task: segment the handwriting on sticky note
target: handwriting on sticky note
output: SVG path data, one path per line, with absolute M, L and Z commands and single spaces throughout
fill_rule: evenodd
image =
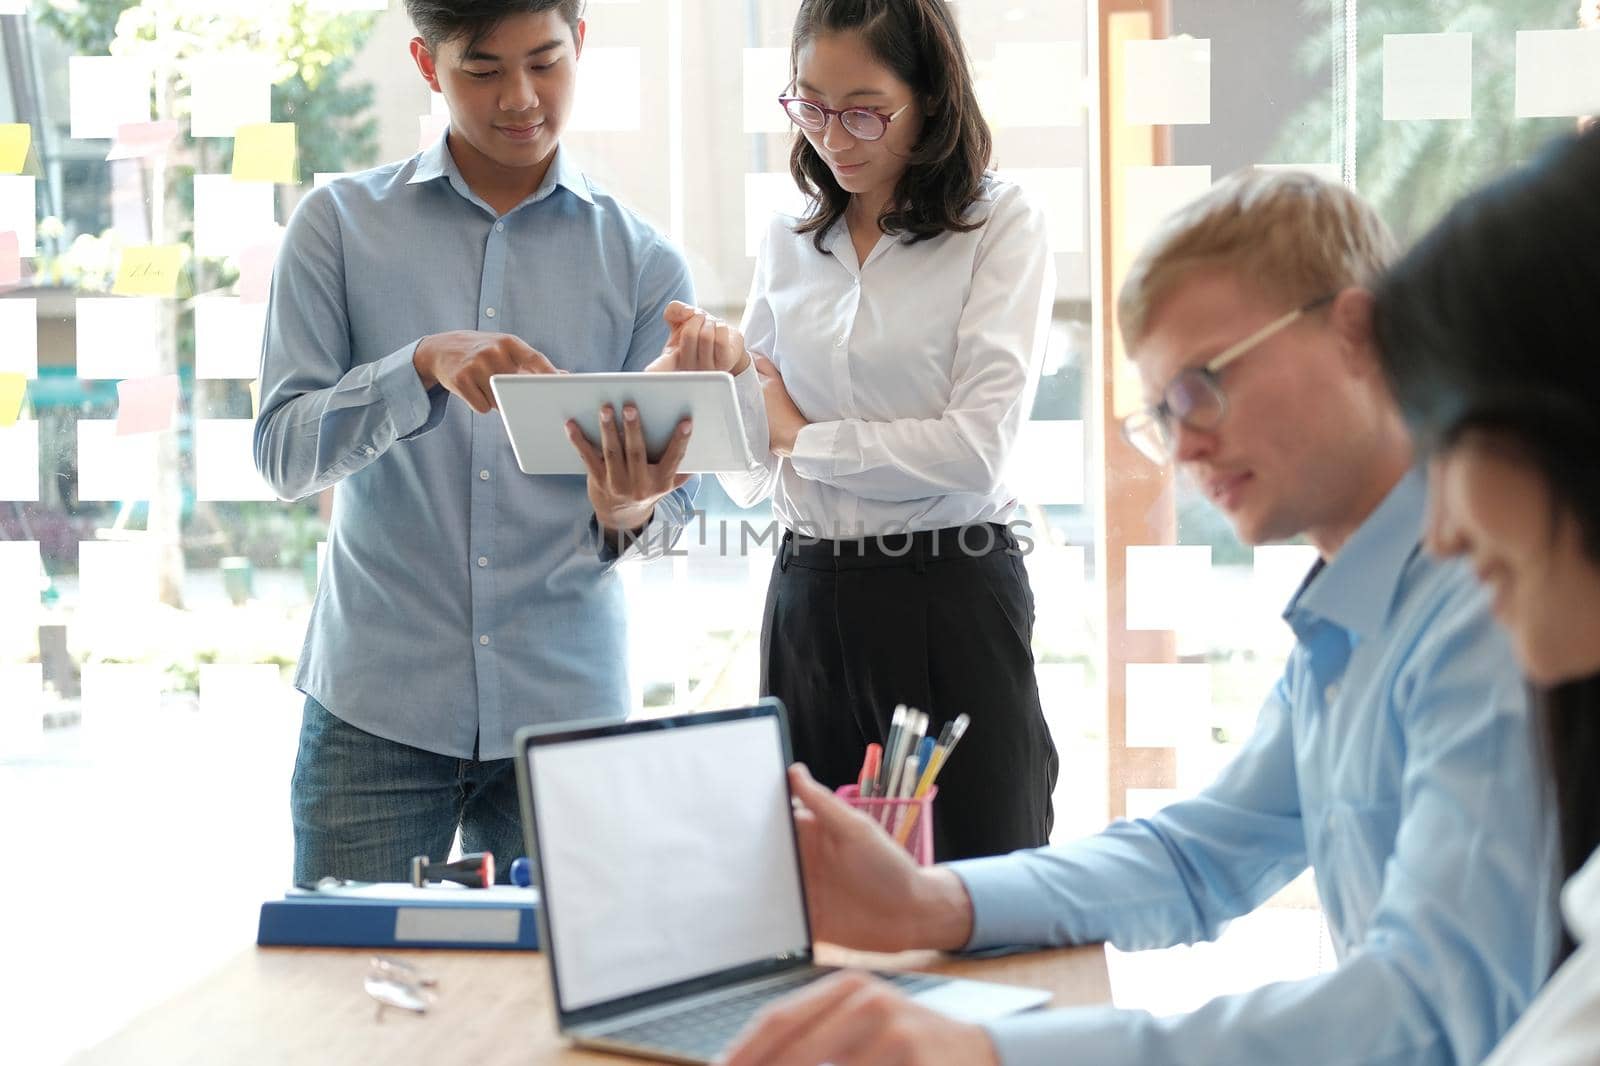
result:
M 173 425 L 179 390 L 179 380 L 176 374 L 120 381 L 117 386 L 119 402 L 116 430 L 117 436 L 165 431 Z
M 295 155 L 296 145 L 296 126 L 292 123 L 261 123 L 240 125 L 236 131 L 232 175 L 235 181 L 258 181 L 293 184 L 298 181 Z
M 19 174 L 25 165 L 32 137 L 31 125 L 24 123 L 0 124 L 0 174 Z
M 183 257 L 184 245 L 134 246 L 123 250 L 112 292 L 117 295 L 175 297 Z
M 19 415 L 27 380 L 22 373 L 0 373 L 0 428 L 8 428 L 15 424 Z

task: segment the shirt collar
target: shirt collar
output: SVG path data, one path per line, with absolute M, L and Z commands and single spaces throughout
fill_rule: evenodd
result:
M 470 191 L 447 147 L 448 129 L 417 156 L 412 175 L 406 184 L 418 184 L 442 178 L 448 179 L 451 185 L 464 196 L 470 196 Z M 588 182 L 571 153 L 562 145 L 558 145 L 552 163 L 539 187 L 527 202 L 542 200 L 558 186 L 564 187 L 591 206 L 595 202 Z
M 1306 615 L 1320 617 L 1356 635 L 1370 638 L 1378 635 L 1388 618 L 1404 568 L 1419 548 L 1428 485 L 1422 471 L 1414 469 L 1407 473 L 1326 565 L 1319 566 L 1287 607 L 1283 616 L 1292 626 Z

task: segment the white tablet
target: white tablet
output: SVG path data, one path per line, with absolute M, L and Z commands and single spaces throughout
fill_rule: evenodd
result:
M 751 460 L 740 420 L 733 380 L 726 372 L 625 373 L 523 374 L 492 375 L 490 384 L 520 469 L 526 474 L 582 474 L 586 472 L 578 452 L 566 436 L 565 423 L 574 419 L 591 442 L 599 445 L 599 409 L 609 402 L 620 415 L 623 404 L 631 401 L 640 413 L 648 453 L 653 462 L 660 456 L 679 421 L 686 416 L 693 418 L 693 431 L 679 473 L 709 473 L 746 470 Z

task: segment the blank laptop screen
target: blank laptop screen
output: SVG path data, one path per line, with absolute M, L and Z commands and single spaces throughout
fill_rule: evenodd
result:
M 531 746 L 528 753 L 539 853 L 559 1005 L 566 1012 L 809 948 L 777 718 L 764 716 Z

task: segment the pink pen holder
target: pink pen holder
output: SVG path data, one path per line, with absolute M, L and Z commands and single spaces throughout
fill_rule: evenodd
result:
M 849 784 L 836 789 L 836 794 L 851 806 L 864 812 L 906 848 L 918 865 L 931 865 L 933 861 L 933 820 L 932 805 L 938 791 L 937 785 L 931 786 L 926 794 L 919 799 L 861 798 L 858 784 Z

